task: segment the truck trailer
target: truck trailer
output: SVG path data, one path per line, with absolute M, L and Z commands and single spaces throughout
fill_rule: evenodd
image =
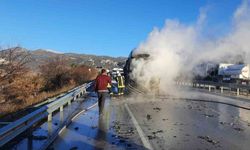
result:
M 228 64 L 223 63 L 219 64 L 218 72 L 218 76 L 220 77 L 222 81 L 227 82 L 229 82 L 241 84 L 248 84 L 250 80 L 250 65 L 248 64 Z

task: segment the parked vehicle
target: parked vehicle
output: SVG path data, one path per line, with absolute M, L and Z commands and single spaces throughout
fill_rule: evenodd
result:
M 231 82 L 241 84 L 248 84 L 250 80 L 250 65 L 248 64 L 227 64 L 221 63 L 220 65 L 219 63 L 218 74 L 218 75 L 222 81 L 227 82 Z

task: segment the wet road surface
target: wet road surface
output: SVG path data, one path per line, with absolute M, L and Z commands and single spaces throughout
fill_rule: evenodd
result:
M 10 144 L 2 149 L 24 150 L 28 149 L 33 150 L 39 150 L 46 141 L 50 135 L 58 129 L 61 123 L 67 119 L 72 113 L 78 109 L 85 109 L 91 106 L 95 103 L 96 103 L 96 99 L 90 95 L 90 96 L 85 99 L 84 97 L 79 98 L 73 102 L 70 106 L 64 107 L 64 111 L 60 112 L 54 114 L 52 120 L 49 124 L 47 121 L 42 122 L 40 126 L 35 128 L 34 132 L 28 131 L 30 132 L 25 133 L 25 135 L 21 135 L 18 140 L 14 139 L 12 143 L 8 143 Z
M 189 100 L 167 97 L 169 96 L 158 98 L 142 96 L 120 97 L 106 100 L 105 113 L 100 117 L 97 106 L 86 112 L 78 116 L 73 122 L 57 139 L 49 148 L 58 149 L 146 149 L 146 142 L 154 149 L 225 149 L 229 150 L 240 149 L 249 149 L 250 145 L 250 111 L 232 106 L 219 103 L 198 101 L 192 101 L 191 99 L 195 99 L 210 100 L 229 103 L 250 108 L 250 101 L 243 101 L 195 91 L 188 91 L 174 97 L 182 97 L 189 98 Z M 133 116 L 128 111 L 125 106 L 126 103 Z M 142 130 L 142 134 L 138 133 L 138 126 Z M 133 121 L 132 117 L 136 120 L 137 124 Z
M 113 100 L 108 99 L 106 100 L 104 112 L 103 114 L 99 116 L 98 106 L 97 105 L 91 109 L 82 114 L 74 120 L 70 126 L 64 131 L 52 145 L 50 148 L 57 149 L 82 149 L 86 150 L 86 149 L 90 150 L 103 149 L 146 149 L 142 145 L 141 140 L 136 131 L 130 117 L 126 111 L 122 102 L 121 102 L 116 98 L 111 99 Z

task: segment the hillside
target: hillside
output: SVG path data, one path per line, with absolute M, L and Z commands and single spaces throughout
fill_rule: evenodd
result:
M 67 53 L 59 53 L 48 50 L 42 49 L 33 50 L 29 50 L 24 48 L 19 47 L 18 49 L 20 49 L 19 51 L 21 52 L 26 51 L 24 52 L 29 52 L 31 55 L 32 61 L 27 65 L 30 67 L 34 70 L 37 70 L 39 67 L 41 65 L 48 61 L 56 58 L 59 57 L 63 58 L 69 65 L 85 65 L 93 67 L 102 67 L 106 68 L 123 67 L 125 63 L 126 59 L 126 57 L 117 57 L 103 56 L 89 55 L 85 54 Z M 5 50 L 3 51 L 9 51 L 7 50 L 9 49 Z
M 66 53 L 62 54 L 44 50 L 40 49 L 39 50 L 31 51 L 30 52 L 32 56 L 33 59 L 35 60 L 31 65 L 32 68 L 36 68 L 41 64 L 42 64 L 50 59 L 56 58 L 57 57 L 61 57 L 71 65 L 75 64 L 76 65 L 81 65 L 81 64 L 93 67 L 103 67 L 108 68 L 121 67 L 125 64 L 126 58 L 124 57 L 114 57 L 104 56 L 88 55 L 84 54 Z

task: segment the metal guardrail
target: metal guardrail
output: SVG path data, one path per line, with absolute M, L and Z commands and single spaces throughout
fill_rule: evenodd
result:
M 76 87 L 66 92 L 62 93 L 61 94 L 51 98 L 49 98 L 46 100 L 33 106 L 34 107 L 39 107 L 48 103 L 50 103 L 62 97 L 66 94 L 68 94 L 73 91 L 77 89 L 78 88 L 80 87 Z M 89 87 L 90 84 L 91 83 L 87 84 Z M 87 86 L 86 88 L 88 88 Z
M 219 88 L 221 93 L 225 92 L 223 91 L 225 90 L 229 90 L 237 93 L 235 94 L 238 96 L 239 96 L 241 91 L 247 91 L 248 94 L 250 91 L 250 87 L 249 85 L 245 85 L 232 83 L 222 83 L 207 81 L 199 81 L 187 82 L 179 81 L 175 83 L 177 83 L 177 85 L 187 85 L 200 88 L 208 88 L 209 92 L 210 91 L 213 89 Z
M 29 128 L 43 119 L 47 117 L 49 122 L 52 120 L 52 113 L 59 109 L 61 110 L 59 111 L 63 111 L 63 106 L 67 104 L 70 105 L 72 101 L 77 100 L 75 99 L 79 97 L 85 93 L 86 93 L 86 89 L 90 86 L 91 86 L 91 83 L 88 83 L 73 89 L 67 94 L 63 96 L 57 100 L 40 108 L 29 114 L 15 121 L 10 123 L 4 127 L 0 128 L 0 147 L 16 137 L 23 132 Z

